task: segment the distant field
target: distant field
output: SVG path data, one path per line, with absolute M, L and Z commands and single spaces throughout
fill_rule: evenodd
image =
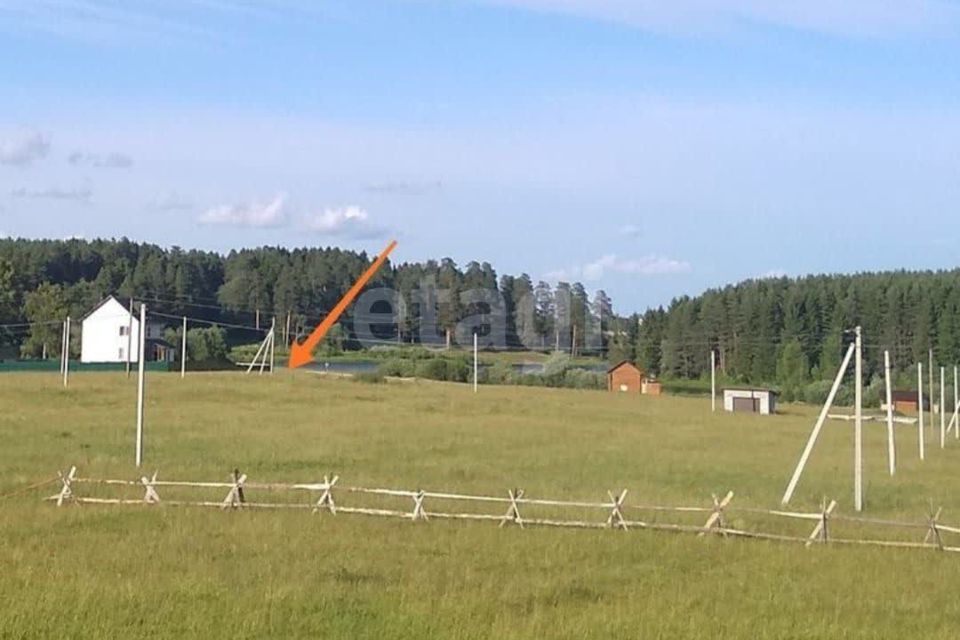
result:
M 655 532 L 499 528 L 490 522 L 413 522 L 348 515 L 252 511 L 233 513 L 186 508 L 55 507 L 38 499 L 51 488 L 0 501 L 0 638 L 261 638 L 838 638 L 955 638 L 960 617 L 960 554 L 868 548 L 821 548 Z M 508 488 L 523 487 L 530 497 L 605 500 L 607 490 L 630 489 L 628 503 L 707 505 L 711 494 L 735 490 L 734 505 L 775 507 L 811 427 L 817 408 L 788 405 L 775 417 L 710 414 L 708 398 L 627 397 L 600 392 L 521 387 L 482 387 L 475 396 L 469 386 L 427 382 L 372 384 L 280 371 L 274 376 L 149 374 L 146 471 L 168 479 L 224 480 L 237 467 L 253 481 L 317 481 L 332 472 L 351 485 L 505 494 Z M 0 495 L 76 464 L 84 476 L 137 478 L 133 457 L 135 380 L 111 372 L 74 375 L 69 391 L 61 388 L 54 373 L 0 374 Z M 921 520 L 932 505 L 943 506 L 945 523 L 960 525 L 960 443 L 951 440 L 942 452 L 930 437 L 927 462 L 917 461 L 915 429 L 899 426 L 900 469 L 893 480 L 886 473 L 884 425 L 866 423 L 866 511 L 871 516 Z M 841 512 L 852 513 L 852 423 L 828 423 L 795 498 L 797 508 L 816 509 L 823 495 L 839 500 Z M 808 523 L 786 524 L 793 533 L 806 534 Z

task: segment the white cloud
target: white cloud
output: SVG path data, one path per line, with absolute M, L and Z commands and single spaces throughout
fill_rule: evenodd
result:
M 50 147 L 49 138 L 38 132 L 25 132 L 5 140 L 0 140 L 0 164 L 15 166 L 27 166 L 44 157 L 48 154 Z
M 608 254 L 585 264 L 549 272 L 545 276 L 551 280 L 569 280 L 582 279 L 588 281 L 598 281 L 608 274 L 622 274 L 639 276 L 643 277 L 689 273 L 693 270 L 689 262 L 658 256 L 648 256 L 636 259 L 625 259 L 612 254 Z
M 233 204 L 216 206 L 207 210 L 200 216 L 199 221 L 204 224 L 260 228 L 275 227 L 283 225 L 286 220 L 286 195 L 278 194 L 270 202 L 264 203 Z
M 92 195 L 92 191 L 86 187 L 67 189 L 53 187 L 49 188 L 31 190 L 21 187 L 11 191 L 10 195 L 15 198 L 28 199 L 47 199 L 85 202 L 89 201 Z
M 513 6 L 536 11 L 566 14 L 626 24 L 654 32 L 691 35 L 713 32 L 731 31 L 758 24 L 850 37 L 897 37 L 939 32 L 950 33 L 960 24 L 960 6 L 947 0 L 899 0 L 895 2 L 879 2 L 875 0 L 807 0 L 801 3 L 794 0 L 674 0 L 667 2 L 660 0 L 464 0 L 473 3 Z
M 338 208 L 328 208 L 321 212 L 305 218 L 305 227 L 309 230 L 325 235 L 358 238 L 376 237 L 385 234 L 385 229 L 372 224 L 368 212 L 359 206 L 354 205 Z
M 132 157 L 126 154 L 114 152 L 102 154 L 75 151 L 68 156 L 68 160 L 72 165 L 79 166 L 88 166 L 96 168 L 128 168 L 133 165 L 133 161 Z

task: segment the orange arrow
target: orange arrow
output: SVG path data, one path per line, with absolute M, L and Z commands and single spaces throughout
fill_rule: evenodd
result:
M 392 241 L 362 275 L 320 324 L 302 344 L 292 342 L 288 367 L 293 368 L 298 368 L 313 361 L 313 351 L 347 308 L 359 294 L 363 288 L 381 267 L 396 246 L 397 241 Z

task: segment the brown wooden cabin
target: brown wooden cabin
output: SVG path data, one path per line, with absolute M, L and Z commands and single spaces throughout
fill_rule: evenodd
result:
M 916 390 L 892 390 L 891 395 L 894 410 L 901 413 L 918 413 L 918 395 Z M 931 409 L 930 400 L 927 394 L 922 393 L 923 411 Z M 885 392 L 881 392 L 881 405 L 886 405 L 886 396 Z
M 624 360 L 608 369 L 607 373 L 608 385 L 608 390 L 612 392 L 641 393 L 644 381 L 644 372 L 630 361 Z

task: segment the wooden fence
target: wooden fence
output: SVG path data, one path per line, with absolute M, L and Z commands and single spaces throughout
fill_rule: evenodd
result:
M 721 497 L 713 496 L 712 504 L 704 506 L 666 506 L 631 504 L 625 502 L 629 491 L 607 492 L 607 500 L 597 502 L 547 499 L 527 497 L 523 489 L 510 489 L 502 497 L 446 492 L 358 487 L 339 484 L 339 476 L 324 476 L 321 483 L 250 483 L 247 475 L 235 470 L 228 482 L 209 482 L 159 480 L 157 473 L 134 480 L 85 478 L 78 476 L 76 466 L 67 472 L 59 474 L 60 492 L 45 499 L 58 505 L 78 504 L 212 507 L 222 509 L 299 509 L 331 514 L 356 514 L 424 521 L 435 519 L 488 521 L 522 528 L 533 526 L 620 530 L 643 529 L 800 543 L 809 546 L 823 544 L 911 548 L 958 552 L 960 547 L 946 544 L 945 535 L 960 536 L 960 529 L 940 523 L 942 509 L 931 510 L 924 520 L 915 522 L 848 516 L 836 513 L 837 501 L 823 501 L 819 511 L 803 512 L 731 506 L 735 494 L 731 491 Z M 733 519 L 805 522 L 813 529 L 798 532 L 782 531 L 766 532 L 735 525 Z M 160 493 L 196 491 L 227 491 L 223 499 L 165 498 Z M 79 494 L 80 486 L 92 487 L 88 492 L 137 488 L 141 497 L 109 497 Z M 362 502 L 363 496 L 405 502 L 407 507 L 369 505 Z M 923 534 L 923 539 L 884 538 L 879 532 L 903 532 L 911 529 Z M 284 495 L 303 494 L 310 496 L 309 501 L 282 501 L 263 499 L 279 493 Z M 838 536 L 835 530 L 841 524 L 869 537 Z M 699 520 L 687 523 L 663 522 L 657 519 L 665 514 Z M 536 509 L 548 509 L 552 515 L 528 515 Z M 574 520 L 562 515 L 575 510 L 581 516 Z M 347 504 L 347 496 L 354 498 L 354 504 Z

